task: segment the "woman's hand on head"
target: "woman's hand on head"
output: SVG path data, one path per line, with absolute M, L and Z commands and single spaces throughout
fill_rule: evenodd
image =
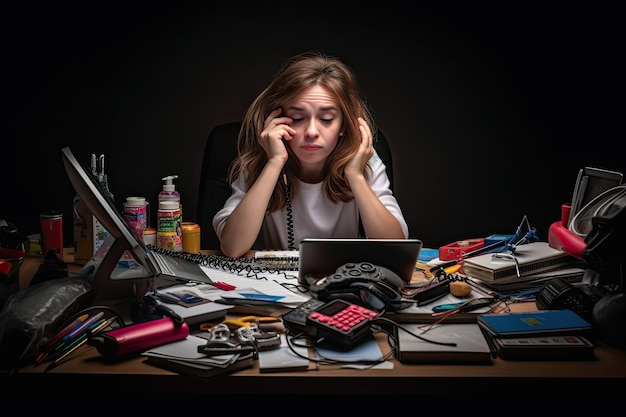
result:
M 281 116 L 282 109 L 278 108 L 270 113 L 264 124 L 264 128 L 260 135 L 259 142 L 262 147 L 265 151 L 269 160 L 276 158 L 280 158 L 283 164 L 287 161 L 288 157 L 286 146 L 283 140 L 291 140 L 296 131 L 288 124 L 292 122 L 290 117 Z
M 364 119 L 359 117 L 358 120 L 361 137 L 361 142 L 357 150 L 350 161 L 345 168 L 345 174 L 348 180 L 357 176 L 364 176 L 365 168 L 367 163 L 374 153 L 373 146 L 373 136 L 370 128 Z

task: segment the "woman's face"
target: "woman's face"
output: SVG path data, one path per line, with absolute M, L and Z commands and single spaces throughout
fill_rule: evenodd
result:
M 297 132 L 291 140 L 287 141 L 291 150 L 299 159 L 305 171 L 321 172 L 325 161 L 335 148 L 338 140 L 343 123 L 343 115 L 334 98 L 322 86 L 314 86 L 306 89 L 293 99 L 285 103 L 283 107 L 284 115 L 292 119 L 291 127 Z

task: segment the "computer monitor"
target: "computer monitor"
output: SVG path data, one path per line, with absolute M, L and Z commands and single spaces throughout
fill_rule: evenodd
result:
M 145 244 L 134 232 L 116 208 L 114 203 L 97 180 L 75 157 L 69 147 L 63 147 L 62 152 L 63 162 L 68 176 L 79 198 L 109 233 L 107 244 L 111 243 L 101 260 L 97 261 L 90 280 L 94 298 L 105 293 L 110 297 L 143 297 L 152 285 L 154 277 L 160 275 L 160 269 L 154 260 L 148 256 Z M 126 252 L 130 253 L 137 263 L 132 274 L 115 274 L 119 261 Z

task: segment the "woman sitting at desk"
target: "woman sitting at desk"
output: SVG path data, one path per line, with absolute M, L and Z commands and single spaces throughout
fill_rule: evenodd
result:
M 232 257 L 243 256 L 260 238 L 265 248 L 294 251 L 302 238 L 352 238 L 365 236 L 369 238 L 402 239 L 408 237 L 408 228 L 398 203 L 392 192 L 384 164 L 373 148 L 374 120 L 360 92 L 353 71 L 338 59 L 318 53 L 304 53 L 291 58 L 280 70 L 272 82 L 253 102 L 245 114 L 239 137 L 239 153 L 228 175 L 233 192 L 221 210 L 214 216 L 213 226 L 219 239 L 222 254 Z

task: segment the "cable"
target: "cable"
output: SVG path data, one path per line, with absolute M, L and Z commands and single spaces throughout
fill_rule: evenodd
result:
M 317 358 L 311 358 L 301 354 L 294 348 L 297 347 L 311 349 L 316 349 L 320 347 L 327 347 L 332 348 L 332 346 L 323 346 L 324 339 L 319 339 L 309 343 L 309 340 L 306 333 L 300 333 L 290 336 L 289 331 L 286 334 L 286 339 L 288 346 L 292 353 L 301 358 L 306 359 L 319 365 L 361 365 L 374 366 L 378 364 L 383 363 L 393 355 L 393 351 L 382 356 L 381 358 L 373 360 L 352 360 L 354 361 L 324 358 L 320 353 L 316 351 Z M 304 341 L 304 344 L 299 344 L 298 341 Z
M 381 321 L 387 323 L 391 325 L 397 329 L 402 330 L 414 337 L 426 342 L 435 344 L 439 345 L 450 346 L 457 346 L 457 344 L 453 342 L 443 342 L 430 339 L 424 337 L 414 333 L 405 328 L 401 326 L 397 323 L 385 317 L 378 317 L 374 319 L 373 318 L 372 322 L 376 322 Z M 389 334 L 386 330 L 385 333 Z
M 287 213 L 287 228 L 288 246 L 288 250 L 296 250 L 294 241 L 293 218 L 292 204 L 291 203 L 290 186 L 288 182 L 286 174 L 283 171 L 283 179 L 285 186 L 286 209 Z
M 309 360 L 317 364 L 335 365 L 339 364 L 343 365 L 358 364 L 373 366 L 384 362 L 394 355 L 398 344 L 396 336 L 398 330 L 404 331 L 416 338 L 426 342 L 439 345 L 456 347 L 458 343 L 452 342 L 444 342 L 426 338 L 403 327 L 394 321 L 384 317 L 380 316 L 371 320 L 372 326 L 372 330 L 379 331 L 386 334 L 388 343 L 391 348 L 390 352 L 375 360 L 357 360 L 351 361 L 331 359 L 324 357 L 316 350 L 317 358 L 310 358 L 298 352 L 295 347 L 311 349 L 316 349 L 320 347 L 327 347 L 332 348 L 332 344 L 324 346 L 324 337 L 311 342 L 308 337 L 311 336 L 304 332 L 298 333 L 294 335 L 290 335 L 289 330 L 287 330 L 286 339 L 288 346 L 292 353 L 301 358 Z M 380 322 L 391 326 L 395 331 L 386 329 L 379 324 Z M 305 343 L 298 343 L 303 340 Z

